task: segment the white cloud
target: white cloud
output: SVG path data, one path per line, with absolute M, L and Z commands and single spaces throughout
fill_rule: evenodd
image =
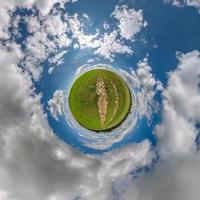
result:
M 113 198 L 112 187 L 115 181 L 119 181 L 125 176 L 137 168 L 151 164 L 152 159 L 154 156 L 150 149 L 150 144 L 147 140 L 139 144 L 130 144 L 123 148 L 119 149 L 97 156 L 93 156 L 85 155 L 65 144 L 63 144 L 55 137 L 50 128 L 47 121 L 46 116 L 43 112 L 40 102 L 40 95 L 34 94 L 34 88 L 30 78 L 27 73 L 20 69 L 17 65 L 21 57 L 23 57 L 22 53 L 15 46 L 15 52 L 8 52 L 4 50 L 0 50 L 0 61 L 1 65 L 0 82 L 0 157 L 0 197 L 4 200 L 48 200 L 57 199 L 61 200 L 72 199 L 78 197 L 89 200 L 98 197 L 98 200 L 105 200 Z
M 72 199 L 79 196 L 88 200 L 96 198 L 98 195 L 98 200 L 105 200 L 114 198 L 113 189 L 118 191 L 118 198 L 126 200 L 131 199 L 137 200 L 142 199 L 146 200 L 153 199 L 169 199 L 186 200 L 192 197 L 192 200 L 199 200 L 199 154 L 195 149 L 195 145 L 193 132 L 194 124 L 199 121 L 199 110 L 194 108 L 199 105 L 199 75 L 200 53 L 196 51 L 186 54 L 181 55 L 179 64 L 176 71 L 170 73 L 168 85 L 164 92 L 164 100 L 163 121 L 156 130 L 159 136 L 158 140 L 161 151 L 161 159 L 155 167 L 149 172 L 144 174 L 133 180 L 129 173 L 135 170 L 151 163 L 153 156 L 150 150 L 150 146 L 148 142 L 144 142 L 140 144 L 133 144 L 121 149 L 114 150 L 101 156 L 90 156 L 84 155 L 66 145 L 62 145 L 52 134 L 44 114 L 40 105 L 40 96 L 33 95 L 32 85 L 30 79 L 16 65 L 21 56 L 20 52 L 16 53 L 1 51 L 1 55 L 0 60 L 2 64 L 0 79 L 0 107 L 1 111 L 0 116 L 0 153 L 1 157 L 0 168 L 0 197 L 5 200 L 30 200 L 35 199 L 39 200 L 52 199 Z M 149 73 L 149 66 L 144 62 L 137 72 L 141 79 L 138 84 L 144 83 L 150 88 L 147 82 L 141 80 L 149 80 L 152 84 L 152 77 Z M 192 126 L 184 130 L 185 124 L 190 123 Z M 166 115 L 173 120 L 167 123 Z M 178 123 L 179 127 L 172 128 L 170 128 Z M 174 119 L 173 112 L 178 116 Z M 178 102 L 184 102 L 179 105 L 176 100 L 178 98 Z M 180 139 L 181 133 L 185 138 Z M 173 144 L 169 149 L 168 144 Z M 179 118 L 184 120 L 179 122 Z M 169 112 L 168 107 L 173 113 Z M 188 138 L 189 132 L 192 133 Z
M 61 18 L 61 13 L 58 12 L 56 15 L 49 15 L 45 17 L 37 16 L 29 16 L 25 18 L 28 26 L 28 30 L 31 34 L 24 43 L 25 47 L 25 58 L 22 64 L 27 71 L 32 75 L 35 80 L 38 80 L 40 77 L 43 69 L 42 68 L 41 63 L 47 59 L 48 59 L 50 66 L 49 72 L 52 72 L 55 67 L 63 63 L 63 57 L 71 43 L 72 42 L 68 35 L 69 29 L 67 22 L 63 21 Z
M 43 27 L 48 35 L 51 36 L 61 37 L 63 35 L 68 31 L 68 27 L 67 23 L 64 23 L 62 19 L 61 21 L 61 16 L 59 15 L 50 15 L 44 20 L 44 24 Z
M 118 35 L 117 31 L 114 31 L 109 34 L 105 33 L 102 39 L 100 39 L 100 43 L 99 46 L 95 52 L 97 54 L 99 54 L 104 57 L 111 60 L 112 61 L 115 56 L 115 54 L 127 54 L 132 55 L 133 53 L 133 52 L 130 47 L 124 44 L 123 43 L 119 38 L 118 40 Z
M 200 54 L 197 50 L 186 54 L 179 55 L 179 64 L 176 70 L 170 73 L 169 76 L 168 86 L 166 90 L 164 90 L 163 95 L 164 96 L 163 105 L 164 112 L 163 113 L 163 120 L 162 124 L 158 126 L 156 131 L 157 135 L 160 140 L 160 145 L 161 151 L 165 154 L 171 154 L 169 153 L 178 154 L 186 154 L 190 152 L 195 150 L 194 141 L 199 131 L 196 128 L 197 122 L 200 122 L 200 110 L 196 108 L 198 108 L 200 101 L 199 85 L 200 81 Z
M 138 69 L 137 67 L 136 73 L 141 83 L 145 88 L 145 89 L 150 91 L 150 90 L 154 91 L 154 89 L 158 89 L 160 90 L 162 89 L 162 85 L 159 81 L 155 80 L 155 78 L 153 74 L 152 73 L 152 69 L 150 65 L 148 64 L 148 60 L 149 59 L 145 58 L 143 60 L 138 62 Z
M 125 45 L 122 39 L 117 38 L 119 37 L 118 33 L 115 29 L 110 33 L 105 32 L 100 34 L 97 29 L 96 34 L 92 34 L 94 35 L 84 33 L 83 27 L 84 27 L 82 22 L 78 18 L 78 14 L 75 14 L 71 16 L 65 15 L 65 18 L 69 23 L 73 38 L 77 40 L 78 44 L 75 44 L 75 48 L 79 47 L 80 49 L 90 48 L 94 49 L 94 53 L 112 61 L 116 54 L 128 54 L 132 56 L 133 52 L 129 46 Z
M 103 27 L 106 31 L 107 30 L 111 27 L 110 26 L 106 21 L 103 23 Z
M 78 14 L 76 12 L 74 15 L 70 16 L 66 14 L 65 17 L 65 19 L 69 24 L 71 30 L 72 36 L 73 38 L 77 39 L 78 44 L 80 49 L 89 48 L 97 48 L 99 46 L 99 42 L 95 39 L 98 37 L 98 33 L 97 33 L 93 35 L 89 34 L 85 34 L 83 28 L 83 22 L 82 24 L 81 19 L 78 18 Z M 87 17 L 89 18 L 88 15 Z
M 63 0 L 43 1 L 39 1 L 35 0 L 31 1 L 11 1 L 1 2 L 0 4 L 1 14 L 3 15 L 0 24 L 0 38 L 9 38 L 11 33 L 7 31 L 11 25 L 13 30 L 12 32 L 17 38 L 20 34 L 18 25 L 20 20 L 24 20 L 27 24 L 28 31 L 32 34 L 22 43 L 25 47 L 25 55 L 24 62 L 22 65 L 32 76 L 36 80 L 38 80 L 43 70 L 41 66 L 42 62 L 49 58 L 51 63 L 57 65 L 62 64 L 62 59 L 60 51 L 64 48 L 70 47 L 71 41 L 67 34 L 69 30 L 67 23 L 61 20 L 61 13 L 48 14 L 51 9 L 56 2 L 60 2 L 61 6 L 68 1 Z M 10 15 L 14 12 L 16 7 L 21 7 L 32 8 L 33 11 L 33 6 L 35 6 L 42 12 L 36 16 L 34 14 L 30 16 L 25 16 L 21 19 L 19 14 L 11 21 Z M 41 13 L 45 15 L 46 16 L 42 16 Z M 63 52 L 67 53 L 65 50 Z
M 143 16 L 143 11 L 141 10 L 136 11 L 135 9 L 130 9 L 125 5 L 121 6 L 116 6 L 114 11 L 112 14 L 119 22 L 118 26 L 120 33 L 121 36 L 128 40 L 133 39 L 136 34 L 144 27 L 148 24 L 144 21 Z
M 31 1 L 24 1 L 12 1 L 9 3 L 0 3 L 3 15 L 0 25 L 0 33 L 1 37 L 13 39 L 11 36 L 11 32 L 8 32 L 8 28 L 12 25 L 12 35 L 15 35 L 15 38 L 19 37 L 21 33 L 20 31 L 19 22 L 23 21 L 27 26 L 29 34 L 22 43 L 25 54 L 23 61 L 21 64 L 25 70 L 29 72 L 33 79 L 37 81 L 39 80 L 43 71 L 42 64 L 44 61 L 48 61 L 49 67 L 48 71 L 52 73 L 55 67 L 62 64 L 64 55 L 68 52 L 71 47 L 83 49 L 89 48 L 92 49 L 95 54 L 111 61 L 113 61 L 117 54 L 133 55 L 133 51 L 130 46 L 126 45 L 124 38 L 134 39 L 135 34 L 138 33 L 145 24 L 141 10 L 137 11 L 130 9 L 126 6 L 116 7 L 112 15 L 119 20 L 118 29 L 115 23 L 111 31 L 107 32 L 107 28 L 112 26 L 104 23 L 104 27 L 108 27 L 101 31 L 97 28 L 95 33 L 86 33 L 84 29 L 86 21 L 90 21 L 89 16 L 85 13 L 79 15 L 76 13 L 70 15 L 52 6 L 57 2 L 61 3 L 60 8 L 66 3 L 71 1 L 67 0 L 39 1 L 35 0 Z M 41 11 L 38 15 L 35 15 L 36 12 L 28 16 L 19 17 L 21 15 L 15 16 L 15 19 L 10 20 L 9 10 L 11 14 L 12 14 L 17 6 L 30 8 L 34 11 L 36 10 L 32 7 L 35 6 Z M 125 36 L 125 32 L 130 35 Z M 52 13 L 48 13 L 51 9 Z M 129 31 L 129 34 L 126 29 L 126 27 Z M 125 25 L 131 26 L 127 27 Z
M 1 19 L 0 26 L 0 37 L 8 38 L 8 30 L 10 20 L 10 16 L 9 11 L 14 11 L 16 7 L 22 7 L 31 8 L 34 6 L 36 6 L 43 15 L 47 15 L 49 12 L 53 7 L 53 6 L 56 2 L 60 2 L 63 6 L 64 3 L 70 1 L 68 0 L 8 0 L 6 1 L 1 1 L 0 4 L 0 15 Z
M 169 3 L 170 3 L 175 6 L 181 7 L 188 6 L 196 8 L 200 13 L 200 1 L 198 0 L 164 0 L 164 2 Z
M 195 51 L 185 54 L 179 54 L 179 63 L 176 70 L 169 73 L 169 78 L 167 87 L 163 91 L 163 106 L 162 121 L 155 131 L 158 138 L 158 145 L 157 150 L 159 154 L 159 159 L 152 169 L 147 173 L 142 174 L 133 180 L 132 178 L 127 178 L 125 182 L 117 188 L 118 194 L 118 198 L 122 200 L 127 200 L 131 199 L 136 200 L 161 200 L 159 199 L 167 200 L 171 199 L 180 200 L 186 200 L 190 199 L 194 200 L 198 200 L 200 194 L 199 189 L 200 185 L 199 181 L 200 171 L 200 155 L 195 143 L 195 139 L 200 130 L 195 125 L 200 122 L 199 108 L 200 100 L 200 90 L 199 86 L 200 80 L 200 52 Z
M 28 37 L 26 43 L 26 49 L 28 54 L 25 60 L 26 66 L 36 80 L 38 79 L 42 71 L 40 65 L 40 63 L 50 56 L 49 55 L 56 54 L 51 58 L 49 59 L 50 63 L 58 65 L 61 63 L 64 53 L 57 51 L 61 48 L 69 48 L 72 43 L 74 48 L 78 48 L 82 49 L 89 48 L 94 49 L 94 53 L 112 61 L 116 54 L 128 54 L 132 56 L 133 52 L 130 47 L 124 44 L 123 40 L 119 38 L 118 32 L 114 30 L 114 31 L 109 34 L 105 32 L 106 33 L 101 34 L 97 31 L 94 35 L 85 33 L 83 27 L 83 19 L 79 17 L 77 13 L 71 15 L 65 14 L 64 19 L 65 20 L 61 20 L 62 17 L 60 13 L 57 13 L 57 15 L 49 15 L 44 18 L 32 16 L 27 18 L 26 20 L 28 24 L 28 29 L 30 33 L 33 33 L 33 35 Z M 55 38 L 52 40 L 48 38 L 53 36 Z M 54 69 L 51 67 L 50 72 Z M 72 37 L 69 36 L 71 33 Z M 68 51 L 63 51 L 66 53 Z
M 65 17 L 66 21 L 69 21 L 69 25 L 72 33 L 73 38 L 77 39 L 78 44 L 74 44 L 76 49 L 78 47 L 82 49 L 86 48 L 90 48 L 94 49 L 94 53 L 112 61 L 116 54 L 123 54 L 132 55 L 133 51 L 130 46 L 125 45 L 124 39 L 134 39 L 134 37 L 141 29 L 147 25 L 143 18 L 142 10 L 136 11 L 133 9 L 128 9 L 128 7 L 124 5 L 123 7 L 116 6 L 115 10 L 111 15 L 118 19 L 119 23 L 118 25 L 119 31 L 118 31 L 117 27 L 112 30 L 112 32 L 106 32 L 106 30 L 110 28 L 110 24 L 104 22 L 103 26 L 104 28 L 104 32 L 101 32 L 97 29 L 95 34 L 91 35 L 84 32 L 84 25 L 78 17 L 78 14 L 74 14 L 73 16 L 68 16 L 66 13 Z M 89 19 L 88 15 L 86 19 Z
M 50 111 L 53 117 L 57 120 L 58 120 L 58 115 L 63 115 L 61 114 L 65 113 L 65 106 L 64 108 L 65 96 L 64 91 L 60 90 L 56 90 L 53 95 L 53 98 L 51 100 L 50 99 L 48 103 L 50 110 Z
M 132 83 L 131 82 L 132 87 L 136 87 L 141 89 L 140 90 L 137 95 L 138 95 L 138 109 L 141 117 L 142 116 L 147 116 L 148 119 L 151 119 L 152 113 L 156 111 L 158 105 L 157 104 L 154 100 L 154 96 L 155 96 L 157 91 L 161 91 L 163 88 L 162 83 L 154 77 L 151 66 L 148 64 L 148 60 L 149 59 L 145 58 L 144 59 L 138 62 L 136 70 L 131 69 L 131 76 L 129 79 Z
M 146 173 L 142 176 L 139 177 L 133 181 L 127 181 L 126 186 L 122 194 L 121 192 L 119 199 L 123 200 L 127 200 L 131 199 L 136 200 L 161 200 L 159 199 L 166 200 L 189 200 L 187 199 L 195 200 L 199 200 L 199 194 L 200 196 L 199 189 L 200 185 L 199 181 L 200 171 L 200 155 L 191 154 L 183 157 L 177 156 L 172 156 L 168 157 L 168 159 L 160 161 L 150 173 Z

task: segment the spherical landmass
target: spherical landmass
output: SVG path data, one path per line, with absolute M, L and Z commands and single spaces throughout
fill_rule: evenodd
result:
M 125 119 L 130 111 L 131 107 L 132 101 L 131 93 L 128 86 L 122 78 L 117 74 L 109 70 L 101 69 L 95 69 L 84 73 L 79 77 L 75 81 L 72 86 L 70 92 L 68 100 L 70 109 L 73 116 L 78 123 L 85 128 L 97 132 L 107 132 L 112 130 L 120 125 Z

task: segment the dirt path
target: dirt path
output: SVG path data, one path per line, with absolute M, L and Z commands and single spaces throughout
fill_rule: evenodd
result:
M 98 77 L 96 83 L 96 92 L 99 97 L 98 102 L 98 110 L 101 123 L 102 128 L 104 124 L 104 123 L 106 119 L 107 110 L 108 106 L 108 95 L 105 87 L 105 83 L 103 79 L 104 78 Z

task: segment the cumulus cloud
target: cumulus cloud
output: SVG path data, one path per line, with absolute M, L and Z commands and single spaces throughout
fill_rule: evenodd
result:
M 200 51 L 194 51 L 184 54 L 178 54 L 179 63 L 176 70 L 169 73 L 169 79 L 167 87 L 163 91 L 163 101 L 162 122 L 156 127 L 155 132 L 158 138 L 158 150 L 160 159 L 151 171 L 150 173 L 146 173 L 140 176 L 134 181 L 127 181 L 127 187 L 121 197 L 124 200 L 132 199 L 137 200 L 141 199 L 146 200 L 152 199 L 155 200 L 163 199 L 165 200 L 169 199 L 184 200 L 190 199 L 194 200 L 198 200 L 200 195 L 199 190 L 200 185 L 198 180 L 199 174 L 200 157 L 195 138 L 199 133 L 199 129 L 197 125 L 200 121 L 198 105 L 200 104 L 200 99 L 199 86 L 200 80 L 199 76 L 200 72 Z
M 133 144 L 121 149 L 116 150 L 105 154 L 101 156 L 87 156 L 73 149 L 67 145 L 63 145 L 52 133 L 40 103 L 40 96 L 35 95 L 33 89 L 31 81 L 27 75 L 16 65 L 20 57 L 16 53 L 10 52 L 1 51 L 0 58 L 2 65 L 0 77 L 0 107 L 1 111 L 0 118 L 0 153 L 1 157 L 0 168 L 0 197 L 6 200 L 36 200 L 42 200 L 57 199 L 61 200 L 78 198 L 93 199 L 97 196 L 99 200 L 106 200 L 112 196 L 112 183 L 141 166 L 150 165 L 153 155 L 150 150 L 150 144 L 146 141 L 140 144 Z
M 199 199 L 199 175 L 200 156 L 195 139 L 199 132 L 199 128 L 196 125 L 200 122 L 198 106 L 200 102 L 199 84 L 200 82 L 199 76 L 200 52 L 195 51 L 185 54 L 178 54 L 179 63 L 176 70 L 169 73 L 169 79 L 167 87 L 163 89 L 163 102 L 162 121 L 159 126 L 156 127 L 155 132 L 158 137 L 158 145 L 157 150 L 160 159 L 156 161 L 155 165 L 151 167 L 149 173 L 142 173 L 134 178 L 128 174 L 122 184 L 116 183 L 113 187 L 116 192 L 116 198 L 123 200 L 127 200 L 131 199 L 138 200 L 142 199 L 147 200 L 151 199 L 156 200 L 162 199 L 167 200 L 169 199 L 184 200 L 190 199 L 195 200 Z
M 128 40 L 133 39 L 136 34 L 144 27 L 148 24 L 147 23 L 143 18 L 143 11 L 141 10 L 136 11 L 134 8 L 130 9 L 125 5 L 121 6 L 116 6 L 114 12 L 112 13 L 112 17 L 113 16 L 119 21 L 118 26 L 120 33 L 121 36 Z
M 26 23 L 27 21 L 28 31 L 32 34 L 24 40 L 25 52 L 25 56 L 24 60 L 22 64 L 27 71 L 32 75 L 35 80 L 39 79 L 42 72 L 42 67 L 41 65 L 43 61 L 48 60 L 51 67 L 50 71 L 51 74 L 56 65 L 57 66 L 63 63 L 63 57 L 71 43 L 72 42 L 67 33 L 69 33 L 69 28 L 67 23 L 60 18 L 62 18 L 61 13 L 58 12 L 56 15 L 49 15 L 44 18 L 40 16 L 29 16 L 25 17 Z
M 66 23 L 61 19 L 61 13 L 59 12 L 53 14 L 49 14 L 49 11 L 53 9 L 53 5 L 58 2 L 62 5 L 69 1 L 59 0 L 53 1 L 11 1 L 1 2 L 0 5 L 2 12 L 0 12 L 3 16 L 3 19 L 0 24 L 0 38 L 13 40 L 12 33 L 16 38 L 20 36 L 20 30 L 19 23 L 26 23 L 29 34 L 21 43 L 22 48 L 25 52 L 23 61 L 21 64 L 25 70 L 29 72 L 35 80 L 38 80 L 43 70 L 42 71 L 41 63 L 47 59 L 49 59 L 49 62 L 55 65 L 58 65 L 62 63 L 62 57 L 67 50 L 62 50 L 70 45 L 71 41 L 67 35 L 68 28 Z M 12 16 L 15 11 L 16 7 L 25 8 L 31 8 L 33 12 L 31 15 L 26 15 L 22 17 L 20 15 Z M 34 5 L 41 12 L 37 15 L 34 15 L 36 11 Z M 12 27 L 12 31 L 8 31 L 8 27 Z
M 130 47 L 124 44 L 123 44 L 122 40 L 118 39 L 117 40 L 118 35 L 117 31 L 114 31 L 109 34 L 105 33 L 103 37 L 100 41 L 100 43 L 98 49 L 94 52 L 97 54 L 99 54 L 112 61 L 116 53 L 117 54 L 127 54 L 132 55 L 133 53 L 133 52 Z
M 95 34 L 86 34 L 84 30 L 84 19 L 89 20 L 88 15 L 84 14 L 79 16 L 77 13 L 70 15 L 67 13 L 63 14 L 60 10 L 56 10 L 56 8 L 52 10 L 52 13 L 45 16 L 32 14 L 27 16 L 20 17 L 19 15 L 12 19 L 12 34 L 17 38 L 20 34 L 19 27 L 19 23 L 22 22 L 26 23 L 29 34 L 22 43 L 24 52 L 24 58 L 21 64 L 25 70 L 29 72 L 33 79 L 39 80 L 43 71 L 42 67 L 42 63 L 47 60 L 49 64 L 49 73 L 52 73 L 56 66 L 63 64 L 63 56 L 68 52 L 71 47 L 83 49 L 89 48 L 93 50 L 95 54 L 112 61 L 117 54 L 123 54 L 132 55 L 133 51 L 130 46 L 126 46 L 122 38 L 119 38 L 119 34 L 117 30 L 113 30 L 112 32 L 108 33 L 105 31 L 101 33 L 97 30 Z M 10 35 L 7 36 L 11 37 Z
M 196 8 L 198 11 L 199 13 L 200 11 L 200 1 L 198 0 L 163 0 L 165 1 L 163 2 L 170 3 L 175 6 L 181 7 L 188 6 Z
M 200 186 L 198 177 L 200 176 L 199 171 L 200 159 L 199 155 L 191 154 L 183 157 L 178 156 L 174 156 L 168 157 L 168 160 L 163 160 L 159 162 L 151 172 L 138 177 L 138 178 L 133 181 L 127 181 L 126 187 L 120 197 L 121 200 L 127 200 L 131 199 L 138 200 L 142 199 L 145 200 L 161 200 L 159 199 L 167 200 L 171 199 L 182 200 L 189 200 L 187 199 L 198 200 L 199 198 L 199 188 Z
M 130 174 L 139 168 L 149 165 L 154 157 L 148 142 L 130 145 L 124 148 L 113 151 L 100 156 L 88 156 L 81 153 L 60 142 L 52 135 L 45 116 L 40 105 L 40 96 L 33 95 L 33 90 L 31 82 L 27 75 L 22 72 L 16 65 L 21 56 L 20 51 L 17 53 L 1 51 L 2 72 L 0 76 L 0 81 L 5 84 L 0 84 L 0 106 L 1 110 L 0 121 L 0 144 L 1 149 L 0 178 L 2 180 L 0 184 L 0 196 L 6 200 L 15 199 L 36 199 L 41 200 L 48 199 L 72 199 L 78 197 L 85 199 L 93 199 L 98 196 L 98 200 L 105 200 L 114 198 L 114 197 L 126 200 L 131 198 L 135 200 L 144 199 L 177 199 L 186 200 L 192 196 L 192 200 L 197 200 L 199 196 L 199 182 L 198 178 L 199 170 L 199 154 L 195 147 L 195 143 L 194 139 L 197 133 L 193 133 L 193 129 L 197 129 L 194 125 L 199 122 L 199 113 L 195 106 L 199 105 L 199 72 L 198 67 L 200 63 L 200 53 L 196 51 L 186 54 L 179 55 L 179 64 L 176 70 L 169 74 L 169 80 L 167 88 L 163 92 L 164 97 L 163 104 L 163 122 L 156 128 L 161 159 L 150 172 L 142 174 L 134 179 Z M 147 77 L 140 80 L 151 79 L 151 76 L 141 72 L 143 70 L 137 70 L 141 77 Z M 187 126 L 184 131 L 183 123 L 191 123 L 191 131 Z M 178 104 L 176 98 L 182 98 L 182 104 Z M 170 127 L 176 126 L 177 122 L 180 127 L 174 128 Z M 174 118 L 173 112 L 178 115 Z M 180 125 L 179 118 L 183 119 Z M 112 190 L 118 190 L 117 194 Z M 169 110 L 173 110 L 172 114 Z M 167 122 L 171 118 L 170 123 Z
M 90 21 L 90 17 L 85 13 L 81 14 L 75 13 L 62 12 L 63 5 L 73 1 L 65 0 L 41 1 L 34 0 L 30 1 L 23 0 L 25 1 L 12 1 L 1 3 L 1 10 L 2 20 L 0 24 L 0 37 L 5 40 L 10 39 L 8 40 L 17 41 L 21 36 L 21 43 L 20 41 L 21 48 L 24 52 L 24 57 L 20 65 L 31 75 L 34 80 L 39 81 L 44 70 L 42 64 L 47 61 L 49 74 L 53 72 L 55 68 L 63 63 L 63 59 L 65 54 L 74 47 L 82 50 L 86 49 L 90 49 L 98 56 L 108 60 L 113 61 L 116 55 L 122 54 L 129 55 L 133 55 L 133 51 L 130 46 L 126 44 L 126 40 L 134 40 L 136 35 L 146 24 L 143 18 L 142 10 L 137 11 L 133 9 L 130 9 L 126 6 L 116 6 L 115 11 L 108 17 L 113 17 L 117 19 L 118 23 L 109 24 L 105 21 L 103 25 L 105 29 L 98 28 L 92 33 L 85 32 L 85 25 L 86 21 Z M 16 7 L 25 8 L 30 8 L 33 13 L 22 16 L 18 13 L 16 13 Z M 19 24 L 24 24 L 27 28 L 28 35 L 24 34 L 20 28 Z M 61 4 L 54 6 L 58 2 Z M 36 14 L 38 9 L 40 14 Z
M 51 9 L 52 9 L 54 4 L 58 2 L 62 5 L 71 0 L 20 0 L 22 1 L 16 0 L 9 0 L 7 1 L 1 1 L 0 4 L 0 14 L 1 18 L 0 27 L 0 37 L 7 38 L 9 34 L 8 33 L 8 28 L 10 20 L 10 12 L 14 11 L 16 7 L 30 8 L 37 7 L 37 8 L 43 15 L 47 15 Z
M 200 121 L 200 113 L 199 109 L 197 109 L 200 102 L 199 84 L 200 82 L 200 67 L 199 69 L 200 61 L 200 54 L 198 51 L 194 51 L 186 54 L 181 54 L 178 56 L 179 60 L 179 64 L 176 70 L 170 73 L 169 76 L 168 87 L 163 93 L 164 98 L 163 103 L 164 112 L 163 113 L 163 123 L 157 127 L 157 131 L 156 132 L 159 139 L 160 137 L 160 147 L 162 152 L 167 153 L 184 153 L 184 154 L 195 150 L 194 142 L 197 135 L 200 131 L 196 128 L 196 124 Z
M 77 46 L 82 49 L 86 48 L 90 48 L 94 49 L 94 53 L 112 61 L 116 54 L 128 54 L 132 56 L 133 52 L 129 46 L 125 45 L 123 40 L 118 38 L 119 36 L 118 31 L 114 30 L 110 33 L 105 32 L 103 33 L 99 33 L 98 31 L 93 35 L 89 34 L 85 34 L 83 29 L 83 25 L 79 19 L 78 21 L 78 15 L 76 14 L 74 15 L 69 17 L 68 15 L 64 16 L 69 20 L 69 24 L 73 33 L 73 37 L 77 39 L 77 43 L 75 47 L 77 47 Z M 106 27 L 109 27 L 109 24 L 106 24 Z
M 57 120 L 58 120 L 58 115 L 62 115 L 65 111 L 64 102 L 65 104 L 65 96 L 64 91 L 60 90 L 56 90 L 53 95 L 53 98 L 51 100 L 50 99 L 48 103 L 50 110 L 50 111 L 53 117 Z
M 131 144 L 123 148 L 119 149 L 97 156 L 91 156 L 83 154 L 58 140 L 53 133 L 48 124 L 47 119 L 40 102 L 41 96 L 35 93 L 31 78 L 28 73 L 20 68 L 18 64 L 23 57 L 23 53 L 16 45 L 14 51 L 9 51 L 5 48 L 0 50 L 0 62 L 2 66 L 0 76 L 0 156 L 1 160 L 0 165 L 0 198 L 3 200 L 48 200 L 57 199 L 61 200 L 78 198 L 90 200 L 98 196 L 98 200 L 107 200 L 113 197 L 112 187 L 116 181 L 123 183 L 122 178 L 138 168 L 151 164 L 154 155 L 149 142 L 145 141 L 139 144 Z M 50 104 L 56 105 L 61 94 L 58 93 Z M 59 112 L 59 108 L 53 113 Z
M 73 14 L 75 15 L 70 16 L 66 14 L 65 17 L 66 21 L 68 21 L 72 34 L 72 37 L 76 39 L 77 39 L 77 43 L 78 47 L 82 49 L 87 48 L 97 48 L 99 45 L 99 41 L 97 39 L 99 36 L 99 34 L 97 33 L 93 35 L 94 34 L 86 34 L 84 31 L 84 24 L 80 18 L 79 20 L 79 17 L 77 13 Z M 85 19 L 85 14 L 83 16 Z M 89 19 L 88 15 L 87 18 L 88 19 Z
M 138 62 L 136 70 L 131 69 L 131 72 L 130 70 L 131 76 L 127 78 L 132 86 L 140 89 L 137 95 L 138 97 L 138 108 L 140 116 L 145 116 L 149 119 L 151 119 L 152 113 L 156 110 L 158 106 L 156 102 L 154 101 L 154 97 L 158 91 L 162 91 L 163 87 L 161 82 L 155 78 L 155 77 L 152 71 L 152 67 L 148 64 L 148 58 L 144 58 L 144 59 Z

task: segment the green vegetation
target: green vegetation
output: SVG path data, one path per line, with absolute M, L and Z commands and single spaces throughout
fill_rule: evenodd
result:
M 69 106 L 73 116 L 78 121 L 80 125 L 90 130 L 98 132 L 103 131 L 109 131 L 115 128 L 121 124 L 126 117 L 130 110 L 132 101 L 130 90 L 125 82 L 120 76 L 113 72 L 108 70 L 100 69 L 96 69 L 87 72 L 82 75 L 76 80 L 72 86 L 69 96 Z

